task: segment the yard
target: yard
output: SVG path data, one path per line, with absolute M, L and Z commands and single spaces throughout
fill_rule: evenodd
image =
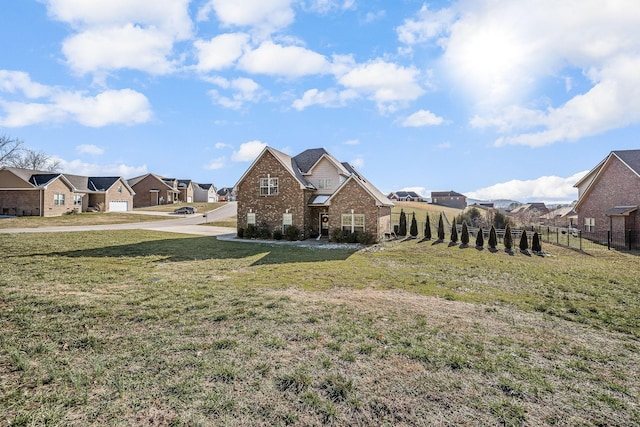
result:
M 437 425 L 637 425 L 640 421 L 638 404 L 640 379 L 640 303 L 637 256 L 611 251 L 590 255 L 545 244 L 543 257 L 458 247 L 415 240 L 390 242 L 360 250 L 315 248 L 222 241 L 210 238 L 131 230 L 121 231 L 1 235 L 0 242 L 0 410 L 8 425 Z

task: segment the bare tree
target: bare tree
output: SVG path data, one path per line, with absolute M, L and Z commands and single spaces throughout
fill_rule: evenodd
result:
M 13 160 L 20 154 L 21 148 L 23 144 L 23 141 L 18 139 L 9 137 L 5 135 L 6 136 L 0 136 L 0 166 L 11 165 Z
M 18 154 L 11 159 L 10 164 L 15 167 L 20 168 L 34 170 L 44 170 L 54 172 L 60 171 L 61 165 L 59 160 L 55 160 L 49 155 L 43 152 L 29 149 L 22 149 Z

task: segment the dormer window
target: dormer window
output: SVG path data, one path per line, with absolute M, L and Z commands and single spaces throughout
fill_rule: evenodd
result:
M 267 178 L 260 178 L 260 195 L 263 196 L 278 195 L 278 177 L 272 177 L 268 176 Z
M 331 189 L 332 187 L 332 182 L 331 178 L 322 178 L 318 180 L 318 188 L 321 189 Z

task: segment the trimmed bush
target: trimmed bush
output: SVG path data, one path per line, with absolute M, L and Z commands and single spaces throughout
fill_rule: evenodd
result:
M 428 213 L 426 215 L 425 227 L 424 234 L 424 238 L 430 240 L 432 237 L 432 235 L 430 223 L 430 219 Z
M 497 235 L 496 231 L 495 226 L 492 225 L 490 230 L 488 244 L 489 248 L 494 249 L 496 248 L 497 244 Z
M 262 223 L 259 228 L 258 231 L 258 238 L 263 239 L 271 239 L 272 237 L 272 233 L 270 227 L 267 223 Z
M 291 241 L 299 240 L 300 236 L 300 231 L 298 227 L 291 225 L 286 228 L 284 235 L 286 240 Z
M 458 239 L 458 235 L 456 223 L 454 218 L 452 225 L 451 233 L 450 238 L 451 242 L 456 243 L 457 243 Z
M 504 237 L 503 244 L 506 250 L 510 251 L 513 247 L 513 239 L 510 226 L 507 224 L 505 231 Z
M 403 237 L 407 235 L 407 229 L 406 214 L 405 214 L 403 209 L 401 209 L 399 224 L 398 235 Z
M 337 228 L 335 228 L 331 230 L 330 235 L 330 239 L 331 241 L 336 243 L 340 243 L 344 242 L 342 229 Z
M 278 240 L 282 240 L 283 236 L 283 234 L 281 230 L 279 229 L 275 230 L 274 229 L 273 235 L 273 239 Z
M 258 232 L 257 227 L 253 224 L 249 224 L 246 229 L 244 233 L 244 238 L 248 239 L 257 238 L 258 236 Z
M 533 252 L 538 253 L 542 251 L 541 243 L 540 238 L 538 232 L 534 232 L 532 239 L 532 248 Z
M 484 242 L 483 229 L 481 228 L 479 228 L 478 233 L 476 239 L 476 247 L 481 248 L 484 246 Z
M 444 227 L 443 216 L 441 212 L 439 219 L 437 233 L 438 239 L 442 241 L 442 239 L 443 241 L 445 236 Z
M 244 230 L 245 232 L 244 228 L 238 228 L 237 231 L 237 237 L 241 239 L 244 238 Z
M 519 244 L 519 247 L 521 251 L 525 251 L 529 249 L 528 239 L 527 235 L 526 230 L 523 229 Z
M 412 213 L 412 217 L 411 224 L 409 233 L 413 238 L 417 237 L 418 233 L 417 221 L 416 220 L 415 216 L 415 212 Z
M 463 222 L 462 224 L 461 239 L 461 244 L 465 246 L 467 246 L 469 242 L 469 233 L 468 228 L 466 222 Z

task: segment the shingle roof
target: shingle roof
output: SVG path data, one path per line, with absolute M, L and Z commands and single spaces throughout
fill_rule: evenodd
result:
M 433 191 L 435 192 L 431 192 L 431 196 L 434 197 L 467 197 L 462 194 L 458 193 L 454 191 Z
M 618 150 L 611 152 L 614 154 L 621 160 L 637 174 L 640 175 L 640 150 Z
M 76 191 L 89 192 L 103 192 L 109 189 L 121 177 L 92 177 L 53 172 L 41 171 L 8 167 L 4 168 L 10 171 L 25 181 L 37 187 L 42 187 L 59 177 L 63 177 Z

